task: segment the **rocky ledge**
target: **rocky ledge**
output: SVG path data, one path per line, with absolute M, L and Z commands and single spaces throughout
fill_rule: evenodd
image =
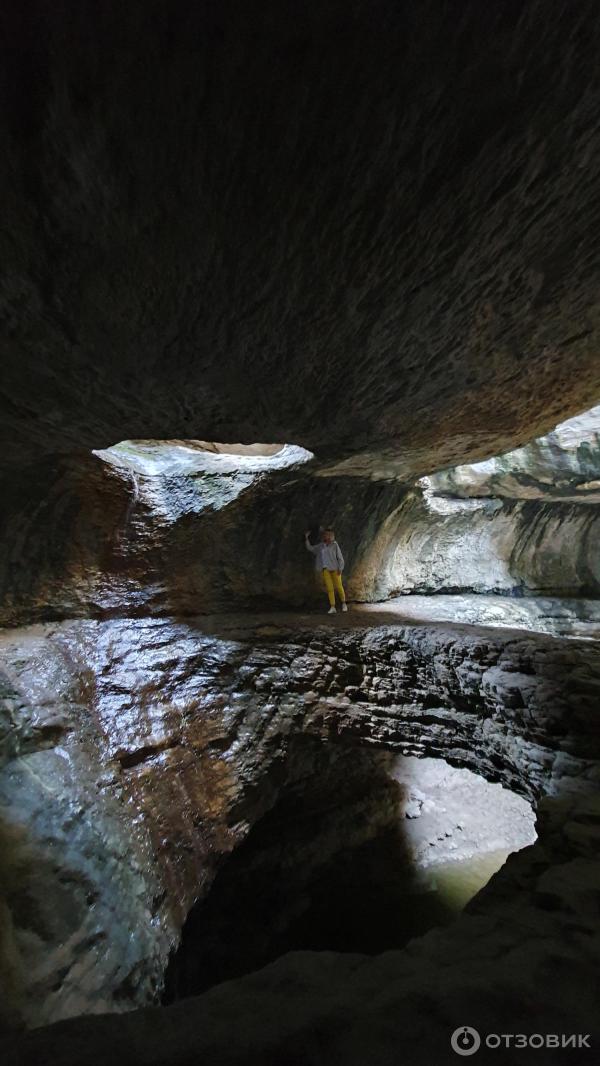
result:
M 123 1011 L 157 1002 L 167 961 L 191 906 L 207 892 L 221 862 L 274 803 L 284 780 L 312 770 L 293 755 L 302 736 L 317 738 L 321 749 L 340 745 L 424 756 L 440 756 L 522 793 L 538 804 L 538 843 L 513 856 L 459 921 L 382 957 L 289 955 L 265 970 L 164 1010 L 109 1019 L 80 1019 L 21 1041 L 22 1062 L 68 1062 L 78 1040 L 91 1041 L 98 1063 L 135 1041 L 132 1062 L 160 1062 L 176 1028 L 169 1061 L 184 1062 L 218 1048 L 218 1062 L 355 1062 L 369 1032 L 369 1062 L 381 1061 L 402 1032 L 446 1044 L 448 1025 L 538 1025 L 554 1016 L 554 1025 L 589 1025 L 588 983 L 599 960 L 591 924 L 600 882 L 598 809 L 600 652 L 597 644 L 508 630 L 446 624 L 368 626 L 358 612 L 337 629 L 302 616 L 218 619 L 77 621 L 6 631 L 2 634 L 3 850 L 9 892 L 3 914 L 5 1023 L 41 1025 L 78 1014 Z M 291 1041 L 303 1050 L 299 1059 L 277 1057 Z M 562 990 L 555 1004 L 548 977 Z

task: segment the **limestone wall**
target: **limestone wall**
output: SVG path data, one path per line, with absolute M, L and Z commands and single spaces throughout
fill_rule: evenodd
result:
M 600 507 L 587 504 L 551 502 L 544 500 L 461 499 L 429 496 L 415 489 L 383 523 L 369 551 L 353 572 L 349 585 L 350 596 L 359 599 L 384 599 L 396 594 L 458 592 L 597 597 L 600 592 L 600 558 L 597 548 L 600 531 Z
M 169 953 L 194 902 L 208 890 L 222 857 L 244 839 L 249 827 L 272 805 L 287 774 L 311 774 L 311 763 L 290 759 L 295 738 L 308 734 L 328 746 L 341 742 L 417 756 L 442 756 L 537 801 L 543 796 L 588 798 L 597 783 L 600 747 L 596 710 L 600 676 L 599 645 L 513 631 L 438 624 L 334 630 L 313 625 L 282 628 L 269 621 L 230 620 L 222 625 L 132 619 L 57 623 L 2 633 L 1 773 L 2 877 L 7 888 L 2 914 L 2 1007 L 5 1023 L 35 1025 L 82 1013 L 125 1010 L 157 999 Z M 365 795 L 365 760 L 356 758 L 356 790 Z M 354 760 L 348 758 L 343 773 L 350 779 Z M 569 838 L 557 850 L 580 845 Z M 511 935 L 521 940 L 520 922 Z

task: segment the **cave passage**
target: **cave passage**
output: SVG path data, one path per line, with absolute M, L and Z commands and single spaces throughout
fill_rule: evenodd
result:
M 527 801 L 465 769 L 456 769 L 442 759 L 390 756 L 354 748 L 332 752 L 319 750 L 305 737 L 301 746 L 317 762 L 310 774 L 283 787 L 273 808 L 252 828 L 245 840 L 223 864 L 206 898 L 192 909 L 183 930 L 181 944 L 168 966 L 163 1003 L 199 993 L 216 984 L 260 968 L 287 952 L 296 950 L 354 952 L 372 955 L 401 948 L 433 927 L 449 924 L 503 864 L 508 854 L 536 840 L 533 811 Z
M 539 1061 L 558 1063 L 558 1034 L 586 1034 L 598 1016 L 600 857 L 600 195 L 600 21 L 597 3 L 366 0 L 283 3 L 6 0 L 0 7 L 1 266 L 0 651 L 0 1063 L 107 1066 L 127 1054 L 128 1066 L 211 1064 L 310 1066 L 442 1063 L 452 1057 L 451 1030 L 464 1022 L 483 1035 L 504 1034 L 493 1063 L 521 1063 L 521 1037 L 550 1038 Z M 343 581 L 343 609 L 332 608 L 322 582 Z M 343 555 L 310 550 L 330 528 Z M 14 1030 L 23 1049 L 3 1051 L 2 1030 Z

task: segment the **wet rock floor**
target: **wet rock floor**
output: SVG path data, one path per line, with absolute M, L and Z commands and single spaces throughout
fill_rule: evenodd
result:
M 443 758 L 537 802 L 545 821 L 537 844 L 517 851 L 456 921 L 415 938 L 419 922 L 411 917 L 406 948 L 360 964 L 367 986 L 381 964 L 395 967 L 396 1000 L 410 1025 L 406 988 L 434 1008 L 431 988 L 446 967 L 445 986 L 471 1001 L 470 972 L 474 967 L 503 1004 L 505 986 L 519 972 L 520 1000 L 548 1010 L 546 972 L 555 973 L 557 956 L 578 994 L 563 1005 L 571 1025 L 584 1014 L 588 970 L 598 962 L 591 935 L 597 867 L 597 787 L 600 752 L 597 714 L 600 668 L 598 642 L 482 624 L 412 621 L 400 614 L 411 605 L 404 600 L 332 617 L 319 614 L 201 615 L 193 618 L 85 619 L 7 630 L 1 634 L 3 771 L 0 780 L 15 908 L 9 929 L 18 962 L 22 946 L 28 962 L 12 975 L 11 1018 L 34 1027 L 73 1016 L 128 1010 L 156 1003 L 164 969 L 192 907 L 208 897 L 217 877 L 277 802 L 279 789 L 300 772 L 319 779 L 317 764 L 293 758 L 293 743 L 310 738 L 325 753 L 347 744 L 354 775 L 357 752 Z M 455 822 L 435 830 L 416 780 L 405 828 L 418 823 L 424 832 L 414 846 L 421 855 L 433 845 L 446 863 L 462 831 Z M 332 947 L 303 961 L 315 1011 L 323 1007 L 319 983 Z M 330 898 L 345 898 L 349 879 L 333 871 L 338 887 L 313 888 L 314 920 Z M 350 920 L 364 904 L 376 920 L 379 905 L 361 883 L 348 910 Z M 335 968 L 340 982 L 355 964 L 356 950 L 342 952 Z M 373 850 L 363 863 L 381 883 L 382 859 Z M 386 810 L 375 796 L 366 819 Z M 356 992 L 360 1004 L 372 1002 L 367 987 Z M 356 776 L 351 785 L 356 796 L 366 796 Z M 353 851 L 369 844 L 355 837 L 348 842 Z M 17 905 L 27 891 L 28 913 Z M 291 916 L 300 924 L 307 907 Z M 506 850 L 487 836 L 486 846 Z

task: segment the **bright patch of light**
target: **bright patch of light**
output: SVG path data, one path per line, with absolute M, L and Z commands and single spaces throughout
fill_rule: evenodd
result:
M 186 442 L 174 441 L 124 441 L 107 449 L 94 451 L 99 458 L 108 463 L 148 477 L 159 476 L 180 476 L 202 474 L 262 473 L 284 469 L 308 462 L 315 457 L 313 453 L 297 445 L 210 445 L 195 441 Z

